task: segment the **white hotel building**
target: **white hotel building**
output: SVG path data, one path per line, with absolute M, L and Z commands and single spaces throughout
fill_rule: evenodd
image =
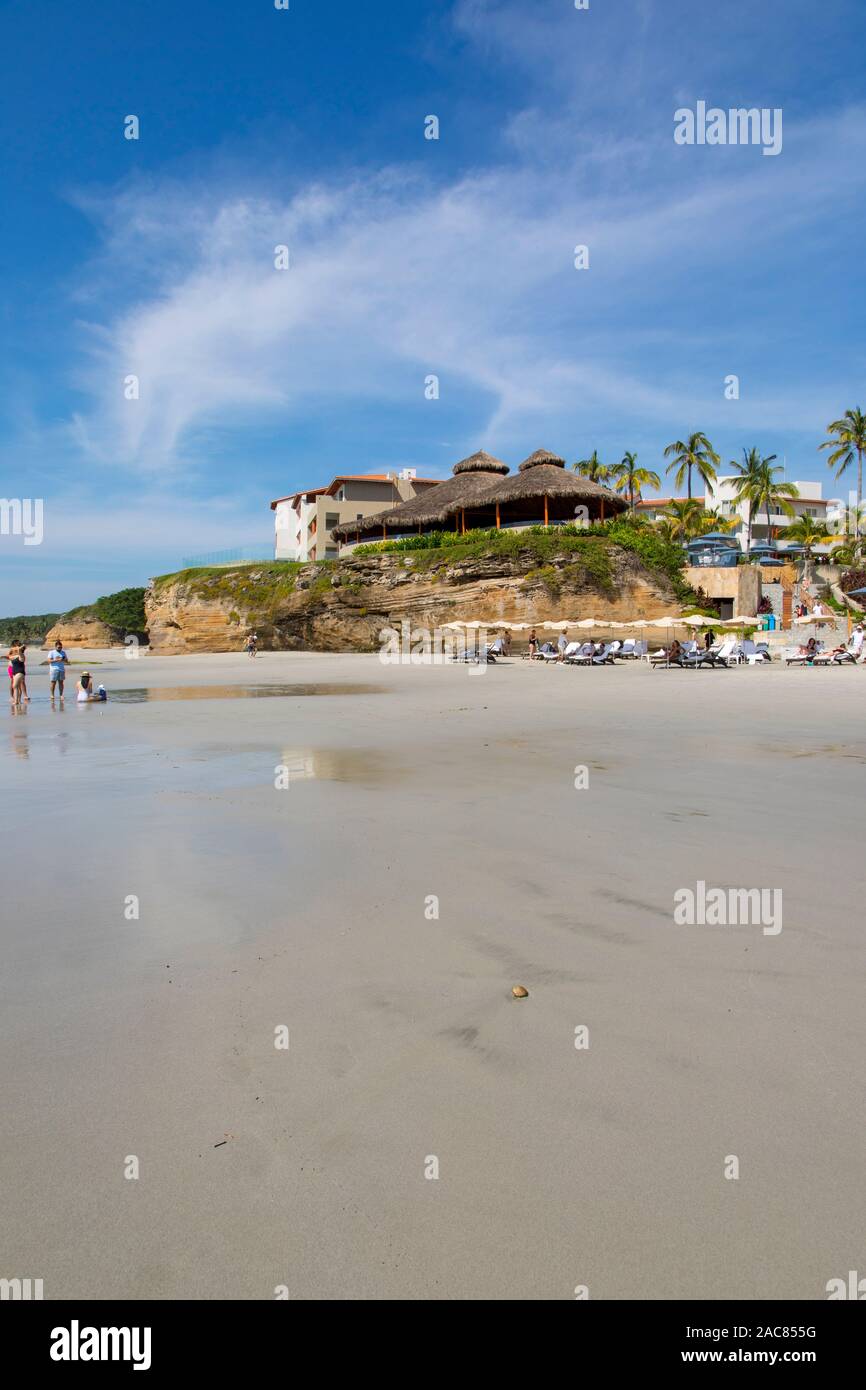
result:
M 331 533 L 336 526 L 382 512 L 417 495 L 442 480 L 418 478 L 414 469 L 406 468 L 397 473 L 374 473 L 355 475 L 338 475 L 328 485 L 299 491 L 271 502 L 275 528 L 275 558 L 279 560 L 310 561 L 338 558 L 338 546 Z
M 771 512 L 769 518 L 771 534 L 768 533 L 766 508 L 754 514 L 752 520 L 752 543 L 774 540 L 785 546 L 785 529 L 798 517 L 806 517 L 834 525 L 844 505 L 835 500 L 822 499 L 822 483 L 811 481 L 796 481 L 795 485 L 800 497 L 789 499 L 794 515 L 781 512 Z M 715 483 L 706 489 L 705 506 L 727 519 L 738 518 L 738 523 L 731 533 L 745 551 L 748 541 L 748 503 L 734 500 L 739 480 L 737 475 L 722 475 L 717 478 Z

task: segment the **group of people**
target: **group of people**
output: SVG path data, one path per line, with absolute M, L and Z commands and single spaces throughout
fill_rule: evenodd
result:
M 536 630 L 533 626 L 529 634 L 528 641 L 528 652 L 531 659 L 539 655 L 555 656 L 558 661 L 564 661 L 569 642 L 566 631 L 561 632 L 555 645 L 549 641 L 539 644 Z
M 794 618 L 818 617 L 822 617 L 826 615 L 827 611 L 823 603 L 819 600 L 815 600 L 811 609 L 807 605 L 805 601 L 801 601 L 795 606 L 794 613 Z
M 866 629 L 862 622 L 858 622 L 853 628 L 848 642 L 837 646 L 829 653 L 829 659 L 845 657 L 851 658 L 856 664 L 864 659 L 864 643 L 866 643 Z M 814 635 L 806 643 L 799 646 L 798 651 L 801 656 L 805 656 L 810 664 L 818 657 L 824 662 L 828 655 L 822 651 L 822 645 Z
M 7 672 L 10 684 L 10 699 L 13 709 L 20 709 L 31 700 L 27 688 L 26 658 L 27 644 L 16 640 L 11 644 L 7 656 L 8 663 Z M 51 704 L 59 695 L 60 704 L 64 702 L 66 671 L 69 659 L 62 642 L 58 639 L 48 656 Z M 78 703 L 101 702 L 107 699 L 105 688 L 101 685 L 94 690 L 91 673 L 83 671 L 76 686 L 76 699 Z

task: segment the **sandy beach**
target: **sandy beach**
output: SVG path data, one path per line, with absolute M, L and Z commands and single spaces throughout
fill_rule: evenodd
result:
M 516 660 L 491 668 L 382 666 L 375 656 L 281 654 L 175 657 L 91 652 L 93 674 L 119 697 L 102 706 L 49 708 L 46 669 L 32 662 L 28 712 L 4 717 L 4 960 L 0 1038 L 7 1061 L 0 1219 L 7 1268 L 44 1281 L 45 1298 L 271 1299 L 282 1285 L 293 1299 L 573 1299 L 579 1285 L 594 1299 L 824 1299 L 827 1280 L 862 1266 L 862 1176 L 864 703 L 866 670 L 758 668 L 710 671 L 544 668 Z M 697 884 L 782 890 L 783 928 L 675 924 L 674 894 Z M 229 697 L 248 685 L 284 687 L 273 698 Z

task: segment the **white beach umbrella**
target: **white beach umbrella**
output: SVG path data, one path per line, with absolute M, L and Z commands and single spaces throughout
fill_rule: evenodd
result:
M 586 618 L 575 623 L 574 624 L 575 627 L 581 629 L 591 629 L 600 625 L 599 620 L 592 618 Z
M 571 622 L 566 620 L 558 621 L 546 621 L 541 625 L 545 630 L 556 631 L 562 631 L 575 625 Z

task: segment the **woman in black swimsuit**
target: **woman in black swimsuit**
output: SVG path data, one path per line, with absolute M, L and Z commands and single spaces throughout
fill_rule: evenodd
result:
M 11 695 L 13 707 L 20 708 L 23 702 L 29 698 L 26 691 L 26 682 L 25 647 L 16 645 L 10 649 L 9 662 L 12 674 L 12 691 Z

